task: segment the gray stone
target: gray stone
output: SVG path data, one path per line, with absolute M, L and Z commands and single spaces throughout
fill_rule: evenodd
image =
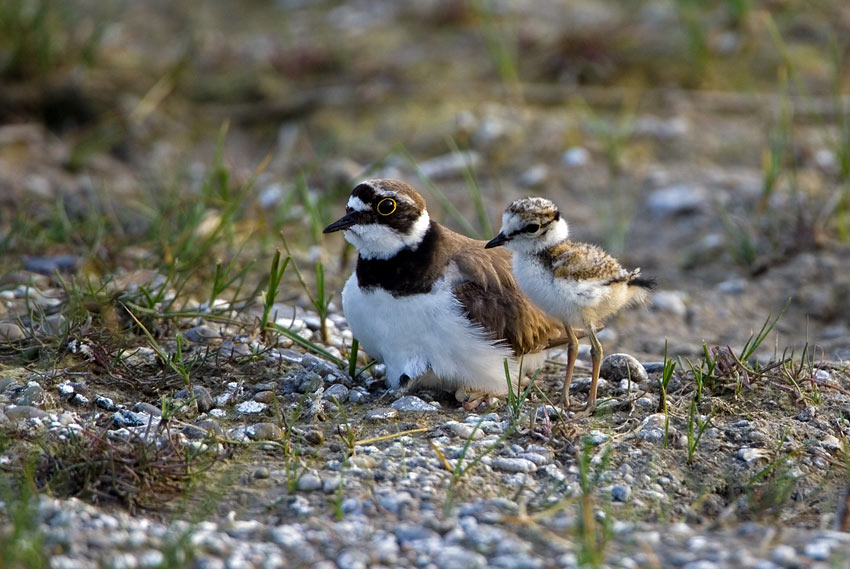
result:
M 611 487 L 611 497 L 613 501 L 618 502 L 627 502 L 631 495 L 631 489 L 629 486 L 621 485 L 615 485 Z
M 399 413 L 396 409 L 384 407 L 380 407 L 369 410 L 366 414 L 364 419 L 374 421 L 383 421 L 395 419 L 398 417 Z
M 687 307 L 685 303 L 686 294 L 680 291 L 661 290 L 654 293 L 651 300 L 651 307 L 656 310 L 679 316 L 685 316 L 687 312 Z
M 44 391 L 38 383 L 31 381 L 14 397 L 14 404 L 21 406 L 32 406 L 42 402 L 44 398 Z
M 401 412 L 435 412 L 439 409 L 416 396 L 408 395 L 410 396 L 404 396 L 395 401 L 391 404 L 391 408 Z
M 323 481 L 315 472 L 307 472 L 298 479 L 296 486 L 297 490 L 304 492 L 309 492 L 323 489 Z
M 137 413 L 144 413 L 156 417 L 160 417 L 162 413 L 161 408 L 158 407 L 146 402 L 138 402 L 134 405 L 133 410 Z
M 491 463 L 491 467 L 497 470 L 516 473 L 518 472 L 527 473 L 535 472 L 538 467 L 534 462 L 523 458 L 517 458 L 500 457 L 492 459 Z
M 441 569 L 479 569 L 485 567 L 487 563 L 486 558 L 481 554 L 475 551 L 456 545 L 448 545 L 441 549 L 434 558 L 436 565 Z
M 618 381 L 631 378 L 632 383 L 642 383 L 648 379 L 648 375 L 646 371 L 639 361 L 631 355 L 622 353 L 615 353 L 607 356 L 603 359 L 600 369 L 600 376 L 612 381 Z
M 103 409 L 110 412 L 118 409 L 118 407 L 110 398 L 103 396 L 97 396 L 95 399 L 95 405 L 99 408 Z
M 651 215 L 658 217 L 687 214 L 701 211 L 707 209 L 710 203 L 710 195 L 705 188 L 686 184 L 677 184 L 652 192 L 647 199 L 647 206 Z
M 568 148 L 563 154 L 561 160 L 563 164 L 569 167 L 578 167 L 586 165 L 590 160 L 591 156 L 589 151 L 585 148 L 576 146 Z
M 471 439 L 476 440 L 483 438 L 486 434 L 481 428 L 476 429 L 475 425 L 464 423 L 460 423 L 456 421 L 450 421 L 443 425 L 455 434 L 455 435 L 465 439 L 473 438 Z
M 20 327 L 14 323 L 0 323 L 0 342 L 14 342 L 22 340 L 27 336 Z
M 208 326 L 203 325 L 201 326 L 197 326 L 185 331 L 183 335 L 189 342 L 200 344 L 210 344 L 221 339 L 221 335 L 219 331 Z
M 341 383 L 335 383 L 326 389 L 323 395 L 323 399 L 330 400 L 336 399 L 337 401 L 342 402 L 347 401 L 350 389 Z
M 260 402 L 248 400 L 237 404 L 234 408 L 238 414 L 258 414 L 264 412 L 268 408 L 268 404 Z
M 26 405 L 9 405 L 3 410 L 9 420 L 13 422 L 30 419 L 44 419 L 48 417 L 48 414 L 44 411 L 35 407 Z
M 283 435 L 282 429 L 277 425 L 267 422 L 261 422 L 248 427 L 246 431 L 247 435 L 253 440 L 261 441 L 276 440 L 280 440 Z

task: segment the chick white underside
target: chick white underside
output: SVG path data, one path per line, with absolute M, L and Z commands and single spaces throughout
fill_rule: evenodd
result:
M 514 274 L 521 289 L 537 306 L 552 316 L 568 323 L 587 325 L 597 323 L 584 321 L 585 310 L 598 305 L 607 300 L 612 291 L 606 280 L 600 279 L 576 281 L 577 280 L 555 278 L 551 271 L 535 257 L 521 254 L 513 254 Z
M 464 314 L 462 306 L 452 293 L 450 280 L 439 280 L 430 293 L 400 297 L 394 297 L 382 289 L 361 290 L 355 273 L 348 279 L 342 294 L 343 308 L 352 332 L 367 353 L 386 365 L 388 387 L 399 388 L 401 375 L 406 375 L 422 384 L 449 390 L 479 391 L 494 394 L 503 394 L 508 391 L 504 370 L 504 358 L 508 357 L 511 364 L 511 377 L 516 378 L 516 363 L 509 348 L 490 340 L 482 327 L 470 321 Z M 526 358 L 522 366 L 528 370 L 533 364 Z

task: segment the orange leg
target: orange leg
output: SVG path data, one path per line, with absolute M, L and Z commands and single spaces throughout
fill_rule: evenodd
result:
M 589 338 L 591 345 L 592 375 L 592 379 L 586 407 L 587 412 L 592 414 L 596 405 L 597 391 L 597 387 L 603 352 L 601 344 L 596 336 L 592 326 L 588 326 L 587 329 Z
M 569 393 L 576 359 L 578 352 L 578 339 L 575 333 L 569 324 L 565 322 L 564 326 L 568 338 L 567 349 L 567 364 L 562 403 L 565 408 L 569 407 Z

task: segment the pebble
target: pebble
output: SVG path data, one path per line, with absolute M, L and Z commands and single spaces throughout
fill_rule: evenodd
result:
M 671 291 L 664 290 L 653 293 L 651 301 L 651 307 L 656 310 L 679 316 L 685 316 L 687 313 L 687 307 L 685 303 L 686 294 L 679 291 Z
M 234 406 L 234 408 L 237 413 L 246 415 L 249 414 L 258 414 L 264 412 L 268 408 L 268 404 L 262 402 L 252 401 L 244 401 Z
M 600 376 L 612 381 L 626 380 L 631 379 L 631 383 L 642 383 L 648 379 L 648 375 L 646 371 L 639 361 L 631 355 L 622 353 L 615 353 L 604 357 L 600 369 Z
M 491 460 L 491 467 L 497 470 L 501 470 L 507 472 L 520 473 L 528 473 L 535 472 L 538 467 L 535 463 L 527 459 L 521 458 L 516 458 L 498 457 Z
M 612 500 L 616 502 L 627 502 L 631 495 L 631 487 L 623 485 L 613 485 L 610 491 Z
M 280 440 L 283 436 L 283 431 L 278 425 L 266 422 L 262 422 L 249 426 L 246 431 L 249 438 L 258 441 L 271 441 Z
M 563 164 L 569 167 L 578 167 L 586 165 L 590 160 L 590 152 L 584 147 L 575 146 L 567 149 L 563 154 L 561 160 Z
M 276 396 L 274 392 L 269 390 L 264 391 L 260 391 L 254 394 L 253 401 L 269 404 L 273 402 Z
M 398 399 L 391 404 L 391 408 L 401 412 L 434 412 L 438 411 L 438 408 L 416 396 L 408 395 Z
M 738 450 L 735 457 L 749 464 L 762 458 L 766 458 L 769 452 L 764 449 L 744 447 Z
M 200 344 L 211 344 L 221 339 L 222 337 L 218 330 L 202 325 L 203 326 L 198 326 L 185 331 L 183 335 L 190 342 Z
M 474 170 L 481 164 L 482 160 L 480 153 L 473 151 L 463 151 L 439 156 L 423 161 L 419 163 L 419 170 L 424 177 L 437 180 L 453 178 L 460 176 L 465 172 L 469 170 Z
M 16 405 L 8 405 L 4 410 L 6 417 L 11 421 L 18 421 L 30 419 L 45 419 L 48 417 L 48 413 L 38 408 L 26 405 Z
M 0 323 L 0 341 L 5 342 L 14 342 L 23 340 L 26 336 L 21 327 L 14 323 Z
M 710 204 L 711 195 L 703 187 L 686 184 L 677 184 L 653 191 L 647 199 L 647 206 L 651 215 L 658 217 L 680 215 L 694 213 L 707 209 Z
M 348 399 L 350 391 L 348 387 L 340 383 L 336 383 L 329 386 L 325 391 L 322 397 L 327 400 L 331 400 L 335 399 L 340 402 L 344 402 Z
M 304 492 L 309 492 L 323 489 L 323 480 L 315 473 L 311 472 L 307 472 L 300 477 L 297 482 L 296 485 L 297 490 Z
M 536 164 L 531 167 L 522 173 L 517 180 L 517 185 L 530 188 L 539 186 L 548 180 L 550 174 L 548 166 L 544 164 Z
M 393 408 L 380 407 L 369 410 L 366 414 L 364 419 L 371 421 L 385 421 L 395 419 L 399 416 L 399 411 Z
M 637 434 L 639 439 L 649 442 L 663 442 L 665 435 L 666 416 L 661 413 L 657 413 L 647 416 L 642 422 Z
M 439 569 L 483 569 L 487 564 L 487 559 L 481 554 L 473 550 L 454 545 L 449 545 L 441 549 L 434 558 L 435 563 Z
M 481 429 L 466 423 L 460 423 L 455 421 L 451 421 L 444 424 L 444 426 L 453 432 L 457 436 L 464 439 L 469 439 L 478 440 L 486 436 L 486 433 Z

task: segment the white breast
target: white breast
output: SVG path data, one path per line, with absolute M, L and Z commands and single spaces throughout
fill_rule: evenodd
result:
M 583 320 L 589 309 L 599 304 L 605 297 L 606 288 L 602 280 L 593 280 L 579 281 L 563 279 L 555 279 L 552 272 L 539 261 L 536 256 L 519 254 L 513 254 L 514 274 L 521 289 L 536 305 L 550 315 L 570 324 L 591 324 Z
M 507 392 L 507 384 L 504 372 L 504 358 L 511 356 L 511 349 L 488 340 L 482 328 L 469 321 L 464 315 L 460 304 L 452 294 L 449 282 L 440 280 L 429 294 L 396 297 L 377 287 L 366 291 L 359 288 L 356 272 L 348 279 L 342 294 L 343 308 L 353 334 L 367 353 L 387 365 L 387 384 L 393 388 L 399 387 L 402 374 L 414 379 L 432 370 L 437 379 L 439 387 L 447 390 L 466 389 L 498 394 Z

